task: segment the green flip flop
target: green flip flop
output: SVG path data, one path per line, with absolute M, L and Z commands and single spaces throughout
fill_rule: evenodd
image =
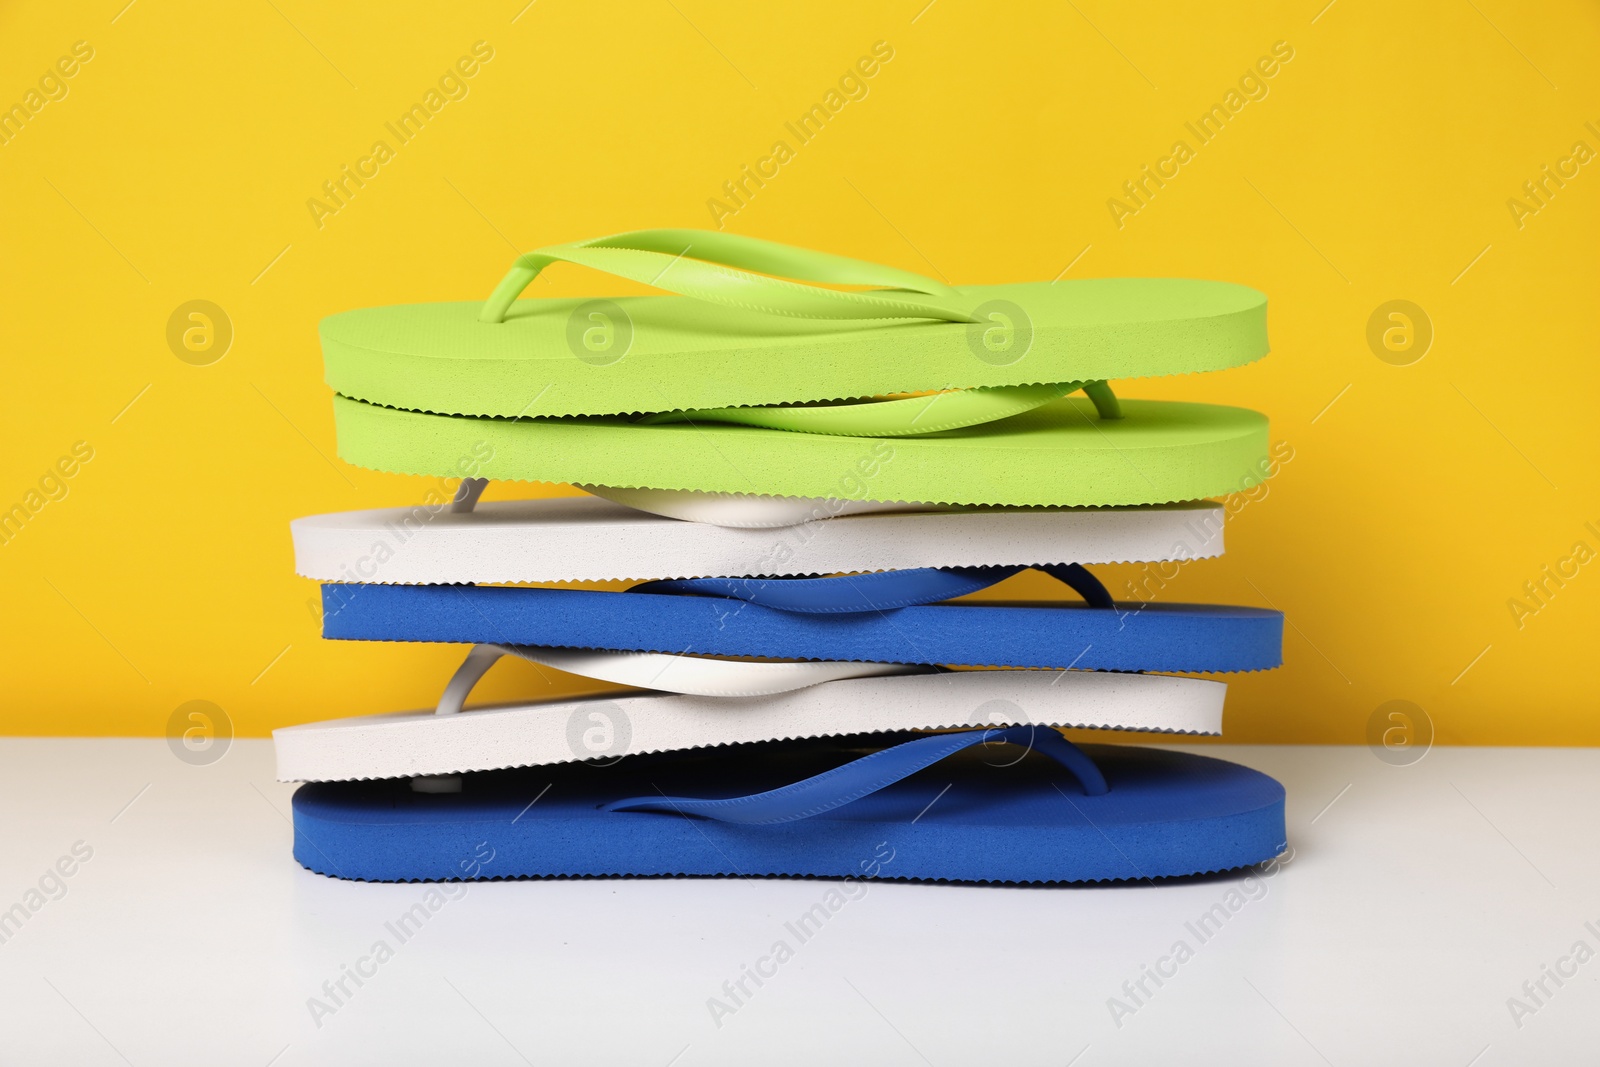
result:
M 855 500 L 994 505 L 1121 505 L 1154 504 L 1218 496 L 1250 488 L 1271 470 L 1266 416 L 1241 408 L 1163 401 L 1121 401 L 1121 418 L 1104 418 L 1091 399 L 1061 398 L 1003 420 L 925 435 L 876 439 L 694 421 L 645 426 L 621 417 L 485 418 L 403 411 L 338 396 L 335 411 L 340 456 L 358 466 L 399 473 L 607 486 Z
M 730 234 L 692 230 L 648 230 L 546 248 L 520 257 L 486 304 L 446 303 L 362 309 L 329 316 L 320 326 L 328 383 L 342 396 L 398 409 L 460 415 L 523 417 L 687 412 L 705 422 L 712 410 L 949 390 L 974 392 L 942 403 L 940 428 L 970 425 L 1048 403 L 1085 383 L 1223 369 L 1251 362 L 1267 353 L 1264 295 L 1250 288 L 1220 282 L 1174 279 L 1110 279 L 953 287 L 904 270 Z M 678 294 L 674 296 L 516 300 L 543 268 L 556 261 L 577 263 Z M 821 416 L 830 424 L 781 427 L 837 435 L 853 415 Z M 880 287 L 848 292 L 824 286 Z M 874 426 L 891 415 L 875 410 Z

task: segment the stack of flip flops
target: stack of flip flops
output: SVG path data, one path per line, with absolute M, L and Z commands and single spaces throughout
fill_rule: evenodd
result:
M 721 233 L 660 229 L 547 248 L 520 258 L 487 303 L 370 308 L 329 317 L 320 329 L 343 458 L 376 470 L 463 479 L 453 499 L 419 506 L 318 516 L 293 523 L 298 571 L 322 582 L 326 638 L 472 645 L 435 709 L 339 719 L 276 730 L 279 777 L 294 782 L 295 858 L 320 873 L 369 880 L 629 875 L 788 875 L 1012 883 L 1150 879 L 1246 867 L 1285 847 L 1283 787 L 1256 771 L 1183 750 L 1069 743 L 1059 728 L 1218 734 L 1225 683 L 1189 676 L 1277 667 L 1283 619 L 1273 610 L 1114 599 L 1087 567 L 1123 561 L 1175 566 L 1222 552 L 1223 508 L 1204 500 L 1253 486 L 1269 468 L 1266 418 L 1247 409 L 1117 398 L 1106 381 L 1231 368 L 1266 354 L 1265 297 L 1239 285 L 1187 280 L 1098 280 L 953 288 L 898 269 Z M 578 699 L 463 708 L 477 680 L 503 655 L 631 688 Z M 607 300 L 516 299 L 543 268 L 557 261 L 584 265 L 677 294 Z M 1077 594 L 1026 603 L 967 597 L 1032 567 Z M 478 502 L 488 479 L 574 484 L 584 497 Z

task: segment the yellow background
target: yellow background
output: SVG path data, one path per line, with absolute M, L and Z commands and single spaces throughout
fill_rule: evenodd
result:
M 0 508 L 18 502 L 78 440 L 95 455 L 0 553 L 5 733 L 161 734 L 180 703 L 214 701 L 243 736 L 310 719 L 431 704 L 460 649 L 321 642 L 311 584 L 293 575 L 287 523 L 295 515 L 420 501 L 431 482 L 355 469 L 338 461 L 315 327 L 322 315 L 354 306 L 485 297 L 517 250 L 637 227 L 710 225 L 707 201 L 770 148 L 878 40 L 895 56 L 726 228 L 939 274 L 958 283 L 1132 275 L 1198 276 L 1244 282 L 1270 294 L 1273 355 L 1236 372 L 1141 383 L 1124 393 L 1236 403 L 1265 411 L 1295 457 L 1229 524 L 1227 558 L 1188 566 L 1161 598 L 1272 605 L 1288 613 L 1285 668 L 1232 680 L 1229 740 L 1362 742 L 1375 707 L 1402 698 L 1426 709 L 1442 743 L 1593 744 L 1600 740 L 1592 669 L 1600 616 L 1600 562 L 1585 567 L 1518 628 L 1507 602 L 1600 526 L 1594 327 L 1600 164 L 1589 163 L 1519 228 L 1506 202 L 1581 141 L 1600 150 L 1599 15 L 1592 4 L 1518 5 L 1503 1 L 1186 4 L 907 2 L 762 5 L 682 0 L 349 6 L 281 0 L 227 4 L 108 0 L 97 4 L 8 4 L 0 19 L 0 105 L 20 100 L 79 39 L 95 54 L 0 152 L 6 396 Z M 165 340 L 172 310 L 198 298 L 225 308 L 236 335 L 224 359 L 206 367 L 180 362 Z M 1407 367 L 1380 362 L 1365 337 L 1372 310 L 1397 298 L 1423 307 L 1436 334 L 1427 356 Z M 384 129 L 480 39 L 495 55 L 412 142 L 398 147 Z M 1280 40 L 1295 54 L 1209 145 L 1185 130 Z M 305 202 L 381 138 L 397 156 L 319 229 Z M 1196 157 L 1119 229 L 1106 202 L 1182 138 Z M 624 284 L 568 267 L 551 272 L 549 294 L 630 292 Z M 519 664 L 490 676 L 486 696 L 539 695 L 538 674 Z

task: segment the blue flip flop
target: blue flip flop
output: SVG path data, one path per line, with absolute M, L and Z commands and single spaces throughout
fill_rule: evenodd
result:
M 773 743 L 468 775 L 459 793 L 420 792 L 405 780 L 309 783 L 293 795 L 295 857 L 312 872 L 373 882 L 600 876 L 786 876 L 1003 883 L 1059 883 L 1142 880 L 1234 869 L 1270 859 L 1285 848 L 1284 790 L 1274 779 L 1245 767 L 1190 753 L 1126 746 L 1077 746 L 1050 730 L 1025 726 L 924 736 L 884 735 Z
M 1013 567 L 925 569 L 810 579 L 709 578 L 648 582 L 626 592 L 486 586 L 394 586 L 356 583 L 323 585 L 323 637 L 338 639 L 534 645 L 772 658 L 1131 671 L 1229 672 L 1263 670 L 1281 665 L 1283 619 L 1279 612 L 1258 608 L 1179 604 L 1116 603 L 1087 569 L 1075 565 L 1041 568 L 1085 596 L 1085 604 L 937 603 L 985 587 L 1022 569 Z

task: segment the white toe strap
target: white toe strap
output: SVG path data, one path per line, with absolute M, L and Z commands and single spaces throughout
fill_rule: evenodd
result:
M 669 490 L 642 488 L 626 488 L 584 484 L 577 487 L 589 493 L 636 510 L 671 518 L 733 528 L 783 528 L 832 517 L 893 512 L 929 512 L 955 509 L 925 503 L 881 502 L 836 498 L 811 498 L 727 493 L 693 490 Z
M 469 694 L 490 667 L 504 655 L 513 655 L 542 665 L 612 683 L 673 693 L 718 697 L 748 697 L 778 694 L 840 679 L 932 673 L 938 670 L 929 666 L 867 662 L 750 662 L 658 653 L 601 651 L 514 645 L 476 644 L 447 685 L 436 708 L 436 714 L 460 713 Z
M 639 511 L 671 518 L 731 528 L 769 529 L 790 527 L 817 520 L 847 515 L 958 510 L 937 505 L 919 503 L 862 501 L 853 499 L 788 497 L 703 491 L 613 487 L 585 484 L 576 486 L 591 494 Z M 488 479 L 464 477 L 448 510 L 456 514 L 473 512 L 488 483 Z
M 488 484 L 488 479 L 482 478 L 466 477 L 461 480 L 449 509 L 453 513 L 472 513 Z

